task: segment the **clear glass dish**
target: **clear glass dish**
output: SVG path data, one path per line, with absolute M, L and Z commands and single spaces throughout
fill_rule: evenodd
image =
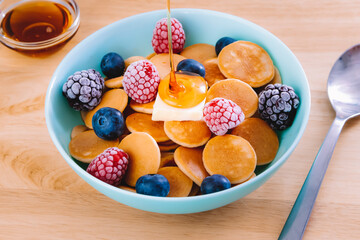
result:
M 12 0 L 0 0 L 0 42 L 6 46 L 15 50 L 32 51 L 40 50 L 53 47 L 57 45 L 65 42 L 71 38 L 75 34 L 78 29 L 80 22 L 80 11 L 78 6 L 75 0 L 24 0 L 20 1 Z M 70 23 L 68 28 L 59 35 L 49 39 L 41 41 L 30 42 L 26 42 L 13 39 L 8 36 L 2 27 L 2 23 L 7 13 L 19 5 L 25 3 L 36 2 L 52 2 L 58 4 L 60 4 L 68 10 L 70 14 Z

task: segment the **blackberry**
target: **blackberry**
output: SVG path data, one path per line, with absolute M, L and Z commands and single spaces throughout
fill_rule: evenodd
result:
M 67 98 L 69 105 L 73 108 L 78 111 L 83 110 L 87 111 L 93 109 L 100 103 L 104 88 L 104 80 L 99 72 L 93 69 L 87 69 L 89 70 L 76 71 L 73 75 L 69 76 L 67 80 L 64 84 L 62 89 L 63 95 Z
M 277 130 L 283 130 L 292 125 L 294 119 L 299 105 L 300 103 L 299 98 L 296 94 L 293 88 L 289 86 L 276 83 L 278 84 L 268 84 L 263 91 L 260 92 L 259 97 L 259 111 L 261 119 L 265 120 L 269 124 L 272 129 Z

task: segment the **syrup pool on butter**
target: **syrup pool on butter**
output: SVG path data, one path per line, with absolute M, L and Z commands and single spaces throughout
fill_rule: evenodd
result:
M 198 121 L 203 119 L 203 111 L 205 104 L 206 97 L 203 101 L 197 105 L 193 107 L 187 108 L 181 108 L 173 107 L 167 104 L 160 98 L 159 94 L 158 94 L 155 101 L 153 108 L 152 119 L 154 121 Z

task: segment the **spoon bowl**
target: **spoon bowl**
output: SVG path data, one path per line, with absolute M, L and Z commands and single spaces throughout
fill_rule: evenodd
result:
M 360 43 L 350 48 L 340 56 L 338 60 L 335 63 L 329 75 L 328 82 L 328 96 L 333 107 L 336 112 L 338 118 L 350 118 L 356 116 L 360 114 L 360 96 L 359 92 L 360 88 Z
M 360 96 L 359 92 L 360 86 L 360 43 L 350 48 L 341 55 L 332 68 L 329 75 L 327 88 L 329 99 L 336 113 L 336 116 L 320 149 L 316 157 L 298 196 L 278 239 L 301 240 L 303 235 L 320 187 L 339 136 L 343 126 L 348 119 L 360 115 Z

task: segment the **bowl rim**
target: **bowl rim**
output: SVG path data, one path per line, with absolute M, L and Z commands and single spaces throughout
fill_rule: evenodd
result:
M 262 180 L 270 178 L 285 162 L 287 160 L 298 144 L 306 128 L 310 114 L 311 102 L 310 87 L 305 73 L 301 64 L 294 54 L 279 38 L 264 28 L 250 21 L 237 16 L 212 10 L 191 8 L 178 8 L 172 9 L 172 13 L 184 12 L 203 13 L 228 18 L 232 20 L 240 21 L 249 26 L 267 34 L 273 38 L 289 52 L 299 66 L 305 86 L 304 92 L 307 98 L 301 101 L 301 106 L 304 110 L 303 120 L 299 130 L 291 145 L 283 154 L 280 158 L 260 174 L 254 178 L 241 184 L 222 191 L 210 194 L 186 197 L 178 197 L 174 198 L 149 196 L 135 193 L 112 186 L 90 175 L 83 169 L 65 152 L 55 134 L 50 118 L 51 111 L 50 106 L 50 98 L 52 94 L 55 81 L 60 67 L 68 60 L 70 53 L 80 45 L 84 45 L 93 38 L 94 34 L 98 34 L 105 31 L 121 21 L 127 21 L 142 16 L 156 14 L 160 12 L 164 12 L 167 10 L 157 10 L 138 14 L 127 17 L 114 22 L 96 31 L 88 36 L 80 42 L 66 55 L 58 66 L 53 75 L 50 82 L 46 93 L 45 104 L 45 115 L 47 127 L 52 140 L 54 144 L 62 156 L 71 167 L 85 180 L 86 178 L 96 183 L 107 190 L 112 191 L 117 191 L 132 198 L 135 196 L 140 199 L 157 201 L 161 203 L 165 202 L 177 203 L 192 202 L 198 200 L 216 198 L 226 192 L 236 192 L 250 184 L 253 184 Z

